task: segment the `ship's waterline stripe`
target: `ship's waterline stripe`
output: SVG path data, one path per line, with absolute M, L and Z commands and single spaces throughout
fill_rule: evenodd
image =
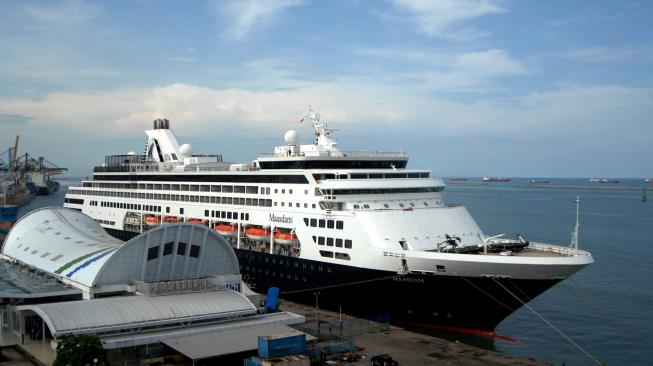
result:
M 96 254 L 104 251 L 108 249 L 102 249 L 97 251 L 96 251 L 77 258 L 70 261 L 65 264 L 56 270 L 55 269 L 54 273 L 59 274 L 66 270 L 77 263 L 83 260 Z M 116 248 L 111 248 L 108 250 L 112 250 Z
M 78 271 L 86 267 L 96 261 L 102 258 L 116 250 L 118 248 L 112 248 L 105 252 L 95 257 L 94 257 L 78 266 L 73 270 L 67 274 L 66 273 L 66 277 L 70 277 L 76 273 Z

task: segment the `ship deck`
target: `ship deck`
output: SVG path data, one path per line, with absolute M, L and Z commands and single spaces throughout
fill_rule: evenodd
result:
M 538 243 L 530 243 L 529 246 L 520 251 L 512 251 L 512 256 L 527 257 L 569 257 L 583 255 L 589 255 L 589 253 L 585 251 L 569 247 L 565 247 L 554 245 Z M 489 253 L 485 253 L 481 251 L 479 255 L 498 256 L 502 254 L 497 252 Z

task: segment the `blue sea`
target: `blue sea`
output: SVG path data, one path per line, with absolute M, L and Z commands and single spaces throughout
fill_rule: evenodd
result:
M 529 305 L 597 360 L 608 365 L 653 365 L 653 338 L 649 334 L 653 327 L 653 185 L 648 185 L 652 192 L 647 203 L 642 201 L 642 191 L 626 191 L 542 188 L 526 188 L 530 179 L 514 179 L 508 183 L 481 184 L 480 178 L 470 178 L 467 182 L 460 184 L 448 184 L 445 193 L 446 202 L 464 204 L 486 234 L 505 234 L 512 237 L 518 232 L 528 240 L 568 245 L 575 223 L 576 207 L 574 201 L 580 195 L 580 248 L 591 252 L 596 262 L 533 300 Z M 491 347 L 501 352 L 527 357 L 557 365 L 595 365 L 596 363 L 527 309 L 522 307 L 498 326 L 496 333 L 518 340 L 514 343 L 497 339 Z M 618 184 L 589 183 L 589 179 L 549 179 L 552 185 L 580 185 L 602 187 L 644 187 L 643 179 L 621 179 Z M 22 214 L 43 206 L 61 206 L 68 181 L 62 181 L 62 189 L 54 195 L 37 198 L 22 210 Z

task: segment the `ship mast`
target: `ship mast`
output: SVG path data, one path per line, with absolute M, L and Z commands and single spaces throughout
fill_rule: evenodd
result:
M 571 241 L 571 247 L 575 249 L 578 249 L 578 243 L 579 223 L 579 204 L 580 200 L 578 195 L 575 200 L 576 206 L 576 222 L 574 231 L 572 232 Z

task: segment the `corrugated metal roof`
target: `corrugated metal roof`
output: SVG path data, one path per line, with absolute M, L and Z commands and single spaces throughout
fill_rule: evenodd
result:
M 305 334 L 286 325 L 278 324 L 267 324 L 265 325 L 226 330 L 219 333 L 212 333 L 167 339 L 161 342 L 191 359 L 196 360 L 254 350 L 258 349 L 258 336 L 271 336 L 284 333 L 294 335 Z M 307 341 L 310 339 L 307 334 Z
M 16 310 L 31 310 L 37 313 L 46 323 L 55 337 L 70 334 L 113 332 L 119 330 L 162 325 L 201 320 L 217 320 L 235 316 L 256 314 L 256 307 L 241 294 L 231 290 L 220 290 L 207 292 L 153 297 L 141 296 L 125 296 L 45 304 L 19 306 Z

